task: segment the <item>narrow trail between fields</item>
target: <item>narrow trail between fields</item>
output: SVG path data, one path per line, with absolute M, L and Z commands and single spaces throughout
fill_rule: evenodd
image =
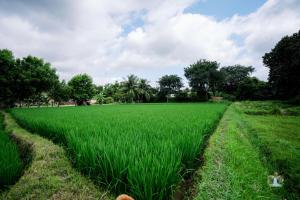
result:
M 198 185 L 201 181 L 201 171 L 206 161 L 204 155 L 204 154 L 206 150 L 209 145 L 211 136 L 218 133 L 216 133 L 218 128 L 219 129 L 221 133 L 221 137 L 217 139 L 217 145 L 223 147 L 224 141 L 224 132 L 226 131 L 228 120 L 225 116 L 226 113 L 228 108 L 224 111 L 223 115 L 216 125 L 214 130 L 212 134 L 205 136 L 207 137 L 203 140 L 205 141 L 199 153 L 198 158 L 197 168 L 192 171 L 187 177 L 184 177 L 184 180 L 180 183 L 179 188 L 174 194 L 172 200 L 192 200 L 196 197 L 198 189 Z M 224 165 L 223 160 L 224 160 L 221 148 L 220 152 L 216 153 L 215 164 L 220 168 L 222 167 L 219 166 Z
M 259 153 L 246 136 L 248 133 L 246 127 L 243 126 L 242 121 L 243 120 L 242 115 L 237 109 L 238 103 L 233 103 L 225 112 L 217 128 L 210 138 L 209 144 L 204 153 L 205 162 L 195 175 L 198 176 L 198 181 L 196 187 L 196 194 L 193 199 L 197 200 L 216 199 L 274 199 L 274 195 L 267 184 L 266 178 L 268 175 L 268 171 L 261 161 Z
M 33 200 L 48 199 L 104 199 L 102 200 L 110 199 L 114 199 L 113 196 L 106 191 L 94 185 L 90 180 L 83 176 L 73 168 L 67 157 L 65 150 L 61 147 L 52 143 L 52 142 L 37 135 L 28 132 L 20 127 L 9 114 L 5 113 L 5 121 L 6 129 L 17 142 L 20 151 L 30 148 L 30 158 L 30 162 L 25 169 L 22 177 L 17 182 L 17 183 L 7 190 L 0 194 L 0 199 L 10 200 L 29 199 Z

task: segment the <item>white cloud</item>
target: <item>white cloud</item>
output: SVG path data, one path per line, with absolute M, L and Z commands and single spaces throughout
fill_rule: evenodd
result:
M 166 73 L 183 75 L 183 68 L 201 58 L 216 60 L 223 65 L 239 64 L 252 65 L 256 68 L 256 76 L 263 79 L 267 78 L 267 69 L 263 67 L 261 58 L 263 54 L 271 49 L 282 36 L 296 32 L 300 26 L 300 2 L 296 0 L 269 0 L 258 10 L 246 16 L 236 16 L 219 21 L 214 18 L 199 14 L 184 13 L 184 9 L 193 4 L 196 0 L 164 0 L 143 1 L 137 0 L 116 1 L 100 0 L 54 1 L 50 4 L 46 1 L 29 1 L 25 4 L 18 0 L 0 0 L 0 48 L 12 49 L 16 56 L 25 56 L 30 54 L 42 57 L 53 64 L 57 69 L 62 78 L 68 79 L 76 73 L 89 73 L 94 79 L 97 84 L 117 80 L 131 73 L 150 79 L 154 83 L 158 78 Z M 143 24 L 135 24 L 136 20 L 143 21 Z M 130 29 L 126 30 L 127 25 Z
M 256 71 L 255 75 L 262 79 L 266 79 L 268 70 L 262 66 L 262 57 L 264 53 L 269 52 L 282 37 L 286 35 L 290 35 L 296 32 L 300 29 L 300 2 L 297 0 L 270 0 L 255 12 L 247 16 L 235 16 L 228 22 L 232 27 L 232 32 L 239 35 L 243 38 L 243 45 L 241 51 L 241 56 L 245 58 L 246 63 L 254 65 L 256 67 Z

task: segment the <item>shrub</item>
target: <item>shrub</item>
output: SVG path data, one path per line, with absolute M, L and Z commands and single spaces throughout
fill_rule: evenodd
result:
M 114 101 L 113 97 L 107 97 L 105 98 L 104 99 L 104 104 L 109 104 L 114 103 Z

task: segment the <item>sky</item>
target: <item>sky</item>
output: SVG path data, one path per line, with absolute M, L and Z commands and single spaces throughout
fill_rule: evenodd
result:
M 82 73 L 86 73 L 92 76 L 95 84 L 104 84 L 116 81 L 120 81 L 129 74 L 134 74 L 140 77 L 150 80 L 152 85 L 156 85 L 159 78 L 166 74 L 177 74 L 184 79 L 184 68 L 200 59 L 206 59 L 219 62 L 221 67 L 238 64 L 255 67 L 255 71 L 253 75 L 262 80 L 267 80 L 269 69 L 263 66 L 262 59 L 264 53 L 269 52 L 282 37 L 300 31 L 300 0 L 150 0 L 30 0 L 0 0 L 0 49 L 10 49 L 16 57 L 23 57 L 30 55 L 41 57 L 46 61 L 51 63 L 61 78 L 68 81 L 72 76 Z

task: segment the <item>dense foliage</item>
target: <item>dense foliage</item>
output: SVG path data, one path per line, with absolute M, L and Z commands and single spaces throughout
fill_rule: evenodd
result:
M 27 105 L 38 105 L 52 103 L 60 104 L 64 103 L 89 104 L 92 98 L 100 104 L 110 103 L 159 102 L 171 101 L 175 102 L 208 101 L 211 97 L 220 96 L 229 100 L 256 100 L 277 98 L 284 99 L 289 99 L 294 98 L 296 102 L 300 102 L 300 37 L 300 31 L 291 36 L 287 36 L 281 39 L 271 52 L 267 53 L 263 56 L 263 61 L 266 67 L 270 68 L 269 77 L 269 81 L 265 82 L 251 76 L 254 71 L 252 66 L 233 65 L 231 66 L 220 66 L 219 62 L 201 59 L 194 63 L 184 69 L 184 75 L 188 81 L 189 87 L 184 87 L 182 78 L 175 74 L 167 75 L 163 75 L 158 81 L 158 87 L 152 87 L 147 79 L 140 78 L 133 74 L 129 75 L 119 82 L 111 83 L 101 86 L 97 86 L 93 84 L 91 78 L 87 74 L 79 75 L 75 75 L 67 85 L 64 81 L 59 81 L 57 74 L 50 64 L 43 61 L 43 59 L 30 56 L 20 59 L 15 59 L 11 51 L 5 49 L 0 51 L 0 107 L 9 107 Z M 71 98 L 74 102 L 68 102 Z
M 16 75 L 15 74 L 16 69 L 15 62 L 12 52 L 4 49 L 5 50 L 0 50 L 0 107 L 6 105 L 12 105 L 14 102 L 15 98 L 13 94 L 14 94 L 14 90 L 13 83 Z
M 69 100 L 71 93 L 71 87 L 68 86 L 64 80 L 60 82 L 58 81 L 56 81 L 53 85 L 50 91 L 49 92 L 49 98 L 53 99 L 52 104 L 56 102 L 58 106 L 63 102 L 65 102 Z
M 4 132 L 3 121 L 3 117 L 0 112 L 0 189 L 6 186 L 13 184 L 16 180 L 21 175 L 22 169 L 22 163 L 20 159 L 17 147 L 9 138 L 7 134 Z
M 221 75 L 219 71 L 217 70 L 220 64 L 215 61 L 201 60 L 200 60 L 195 63 L 184 69 L 185 75 L 188 80 L 189 80 L 189 84 L 193 90 L 197 93 L 197 96 L 201 99 L 207 100 L 209 98 L 208 93 L 210 90 L 214 93 L 217 89 L 217 84 L 221 79 Z
M 85 74 L 81 74 L 74 76 L 68 83 L 68 84 L 70 87 L 70 98 L 74 100 L 78 106 L 79 105 L 88 104 L 88 102 L 93 96 L 94 95 L 94 91 L 92 79 L 89 75 Z
M 236 65 L 234 66 L 223 67 L 220 69 L 220 73 L 221 71 L 223 77 L 223 81 L 221 86 L 222 88 L 220 89 L 228 94 L 236 95 L 238 88 L 241 82 L 248 78 L 254 70 L 254 68 L 250 66 L 244 67 L 246 66 Z
M 269 76 L 269 82 L 272 88 L 274 95 L 278 98 L 284 99 L 288 99 L 293 98 L 300 95 L 300 31 L 292 35 L 283 37 L 270 52 L 265 54 L 263 58 L 264 64 L 270 69 Z
M 178 94 L 183 86 L 182 80 L 179 76 L 175 75 L 165 75 L 161 77 L 158 82 L 159 86 L 159 94 L 160 99 L 164 100 L 167 99 L 167 102 L 170 95 L 177 95 L 179 95 Z
M 30 130 L 65 144 L 74 162 L 75 166 L 98 182 L 106 185 L 115 191 L 129 193 L 137 199 L 149 200 L 153 199 L 157 200 L 168 199 L 181 179 L 181 175 L 194 168 L 197 156 L 204 142 L 205 136 L 211 133 L 226 108 L 226 104 L 165 104 L 98 106 L 86 107 L 43 108 L 37 109 L 14 109 L 10 111 L 20 124 Z
M 43 104 L 44 92 L 48 92 L 52 87 L 58 80 L 55 69 L 51 68 L 51 65 L 36 57 L 28 56 L 21 59 L 15 59 L 11 51 L 5 49 L 0 51 L 0 107 L 6 107 L 13 106 L 16 104 L 22 105 L 23 104 L 29 104 L 33 102 L 37 104 Z

